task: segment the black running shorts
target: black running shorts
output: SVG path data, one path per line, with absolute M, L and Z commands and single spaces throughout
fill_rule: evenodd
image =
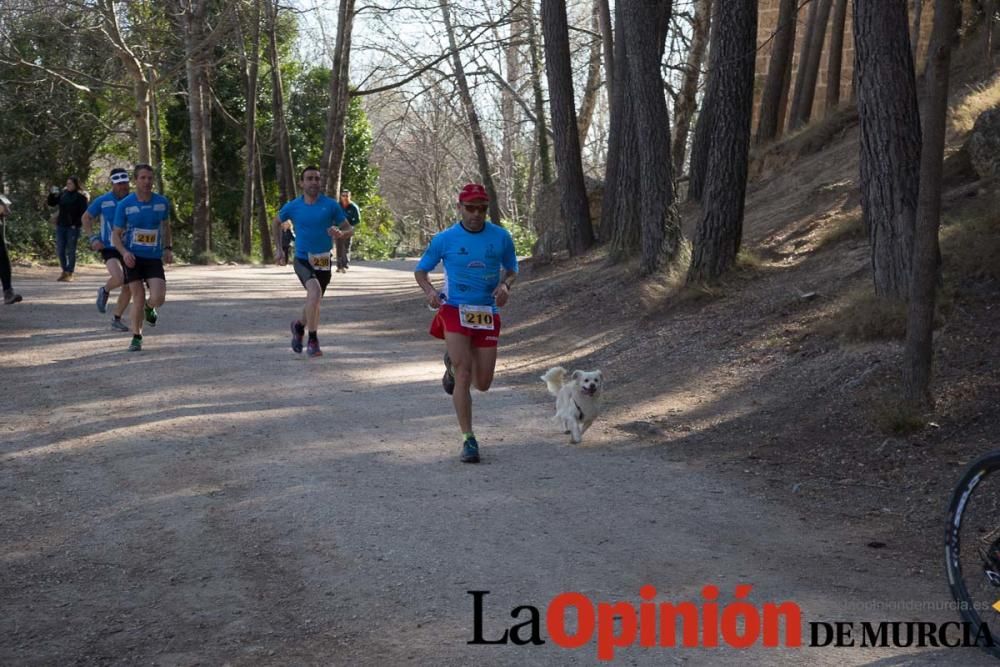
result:
M 305 287 L 308 280 L 316 279 L 321 287 L 321 293 L 324 295 L 331 278 L 331 271 L 315 270 L 306 259 L 296 257 L 294 263 L 294 268 L 295 272 L 303 286 Z
M 123 258 L 117 249 L 113 247 L 105 247 L 99 251 L 105 264 L 109 259 L 116 259 L 123 263 L 121 264 L 124 266 Z
M 138 281 L 144 281 L 148 284 L 149 279 L 153 278 L 157 278 L 165 280 L 165 275 L 162 260 L 158 259 L 144 258 L 135 256 L 135 266 L 131 268 L 125 265 L 125 282 L 130 283 Z

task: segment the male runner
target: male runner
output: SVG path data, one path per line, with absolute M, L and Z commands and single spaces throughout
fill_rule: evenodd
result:
M 301 354 L 303 338 L 308 329 L 307 355 L 311 357 L 323 356 L 318 341 L 318 331 L 320 312 L 320 303 L 331 278 L 331 253 L 334 239 L 348 238 L 354 233 L 339 203 L 321 192 L 321 172 L 316 166 L 308 166 L 301 172 L 300 183 L 303 195 L 283 205 L 274 221 L 273 239 L 282 239 L 282 231 L 294 226 L 295 246 L 294 271 L 307 292 L 302 318 L 291 323 L 291 347 L 294 352 Z M 288 259 L 280 245 L 276 249 L 276 262 L 283 266 Z
M 163 263 L 172 263 L 172 236 L 170 226 L 170 202 L 166 197 L 152 191 L 154 176 L 153 168 L 147 164 L 138 164 L 135 168 L 136 191 L 126 197 L 118 204 L 115 215 L 112 242 L 122 256 L 125 267 L 125 282 L 130 287 L 133 306 L 131 320 L 133 337 L 128 350 L 133 351 L 142 351 L 142 329 L 144 317 L 151 327 L 156 325 L 158 318 L 156 308 L 164 304 L 166 287 Z M 147 301 L 144 283 L 149 286 L 149 297 Z
M 430 334 L 447 342 L 444 360 L 446 370 L 442 382 L 445 391 L 453 396 L 453 402 L 463 439 L 460 461 L 470 463 L 480 462 L 479 447 L 472 428 L 472 412 L 471 385 L 485 393 L 492 383 L 497 357 L 497 347 L 501 324 L 498 309 L 507 303 L 511 287 L 517 277 L 518 266 L 513 241 L 507 230 L 486 220 L 489 198 L 483 185 L 471 183 L 463 186 L 458 199 L 459 222 L 435 235 L 417 266 L 415 273 L 416 281 L 424 291 L 429 305 L 439 310 L 430 326 Z M 440 295 L 427 275 L 440 262 L 444 262 L 445 284 Z
M 96 305 L 99 312 L 104 314 L 111 290 L 122 287 L 118 297 L 111 325 L 113 329 L 126 332 L 130 329 L 121 319 L 130 299 L 130 289 L 124 286 L 124 267 L 121 254 L 113 245 L 112 240 L 114 217 L 117 204 L 130 193 L 130 183 L 127 171 L 121 168 L 115 168 L 110 171 L 111 190 L 93 200 L 82 217 L 84 231 L 88 235 L 91 248 L 102 256 L 109 275 L 105 284 L 98 288 Z M 93 233 L 93 225 L 96 220 L 100 220 L 98 233 Z

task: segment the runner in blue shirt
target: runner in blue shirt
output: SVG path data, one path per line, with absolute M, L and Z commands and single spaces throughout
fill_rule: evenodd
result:
M 294 352 L 301 353 L 303 348 L 303 338 L 308 329 L 307 354 L 311 357 L 323 356 L 318 341 L 318 330 L 320 314 L 320 303 L 331 278 L 331 253 L 334 239 L 348 238 L 354 233 L 338 202 L 321 193 L 321 172 L 316 166 L 309 166 L 302 170 L 300 184 L 303 194 L 282 207 L 275 219 L 273 236 L 277 245 L 276 260 L 279 265 L 284 265 L 288 260 L 280 243 L 282 232 L 294 226 L 295 240 L 295 256 L 292 267 L 307 292 L 302 318 L 291 322 L 291 347 Z
M 116 208 L 112 241 L 122 257 L 125 265 L 125 281 L 131 291 L 133 309 L 131 318 L 133 335 L 129 351 L 142 351 L 142 328 L 144 320 L 155 327 L 159 316 L 156 309 L 164 303 L 166 288 L 163 262 L 172 263 L 172 236 L 170 226 L 170 203 L 167 198 L 152 191 L 154 176 L 153 168 L 147 164 L 138 164 L 134 169 L 136 192 L 125 197 Z M 149 296 L 147 301 L 145 283 L 149 288 Z
M 489 198 L 483 185 L 471 183 L 464 186 L 459 195 L 458 206 L 461 221 L 435 235 L 416 268 L 415 279 L 424 291 L 429 305 L 439 310 L 431 323 L 430 334 L 446 341 L 445 372 L 442 382 L 445 391 L 453 396 L 453 403 L 463 438 L 461 461 L 471 463 L 480 461 L 478 444 L 472 429 L 471 385 L 483 392 L 488 390 L 493 380 L 501 322 L 498 310 L 507 303 L 511 287 L 517 277 L 518 267 L 513 241 L 507 230 L 486 220 Z M 430 281 L 428 274 L 442 261 L 446 280 L 440 293 Z
M 115 168 L 110 171 L 111 190 L 93 200 L 82 217 L 83 228 L 89 239 L 91 248 L 101 255 L 109 275 L 107 281 L 98 289 L 96 304 L 99 312 L 105 313 L 107 304 L 111 291 L 125 284 L 124 266 L 121 254 L 114 246 L 112 241 L 113 225 L 117 204 L 130 193 L 129 175 L 124 168 Z M 112 328 L 121 331 L 128 332 L 129 328 L 121 319 L 130 299 L 131 289 L 124 287 L 120 292 L 111 324 Z M 93 225 L 97 220 L 99 227 L 98 233 L 93 233 Z

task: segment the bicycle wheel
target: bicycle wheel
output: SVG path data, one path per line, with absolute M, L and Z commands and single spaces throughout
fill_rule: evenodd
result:
M 973 625 L 973 636 L 978 635 L 983 624 L 987 626 L 994 642 L 994 647 L 981 643 L 982 649 L 1000 658 L 1000 556 L 1000 450 L 985 455 L 969 466 L 953 492 L 949 508 L 946 536 L 946 563 L 949 585 L 963 620 Z

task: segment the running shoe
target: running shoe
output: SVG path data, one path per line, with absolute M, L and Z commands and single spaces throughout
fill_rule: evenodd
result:
M 454 391 L 455 384 L 455 380 L 451 365 L 451 361 L 447 352 L 445 352 L 443 361 L 446 369 L 442 379 L 442 385 L 444 390 L 447 394 L 452 395 Z
M 322 352 L 316 339 L 308 340 L 307 347 L 307 355 L 310 357 L 318 357 L 323 356 L 323 352 Z
M 13 289 L 8 289 L 3 292 L 4 299 L 4 303 L 8 305 L 18 303 L 22 301 L 21 295 L 14 292 Z
M 137 336 L 133 336 L 130 344 L 128 350 L 132 352 L 142 351 L 142 339 Z
M 291 341 L 291 349 L 296 353 L 301 353 L 303 349 L 304 326 L 300 321 L 296 320 L 291 323 L 292 340 Z
M 101 314 L 106 313 L 106 307 L 109 297 L 109 292 L 104 286 L 100 286 L 97 292 L 96 307 Z
M 130 330 L 128 325 L 120 318 L 113 318 L 111 322 L 111 328 L 118 331 L 125 332 L 129 332 Z
M 158 314 L 156 309 L 148 306 L 144 306 L 145 320 L 151 327 L 155 327 L 157 323 L 158 318 Z
M 480 461 L 478 443 L 475 437 L 469 437 L 464 442 L 462 446 L 462 451 L 460 457 L 461 462 L 468 463 L 479 463 Z

